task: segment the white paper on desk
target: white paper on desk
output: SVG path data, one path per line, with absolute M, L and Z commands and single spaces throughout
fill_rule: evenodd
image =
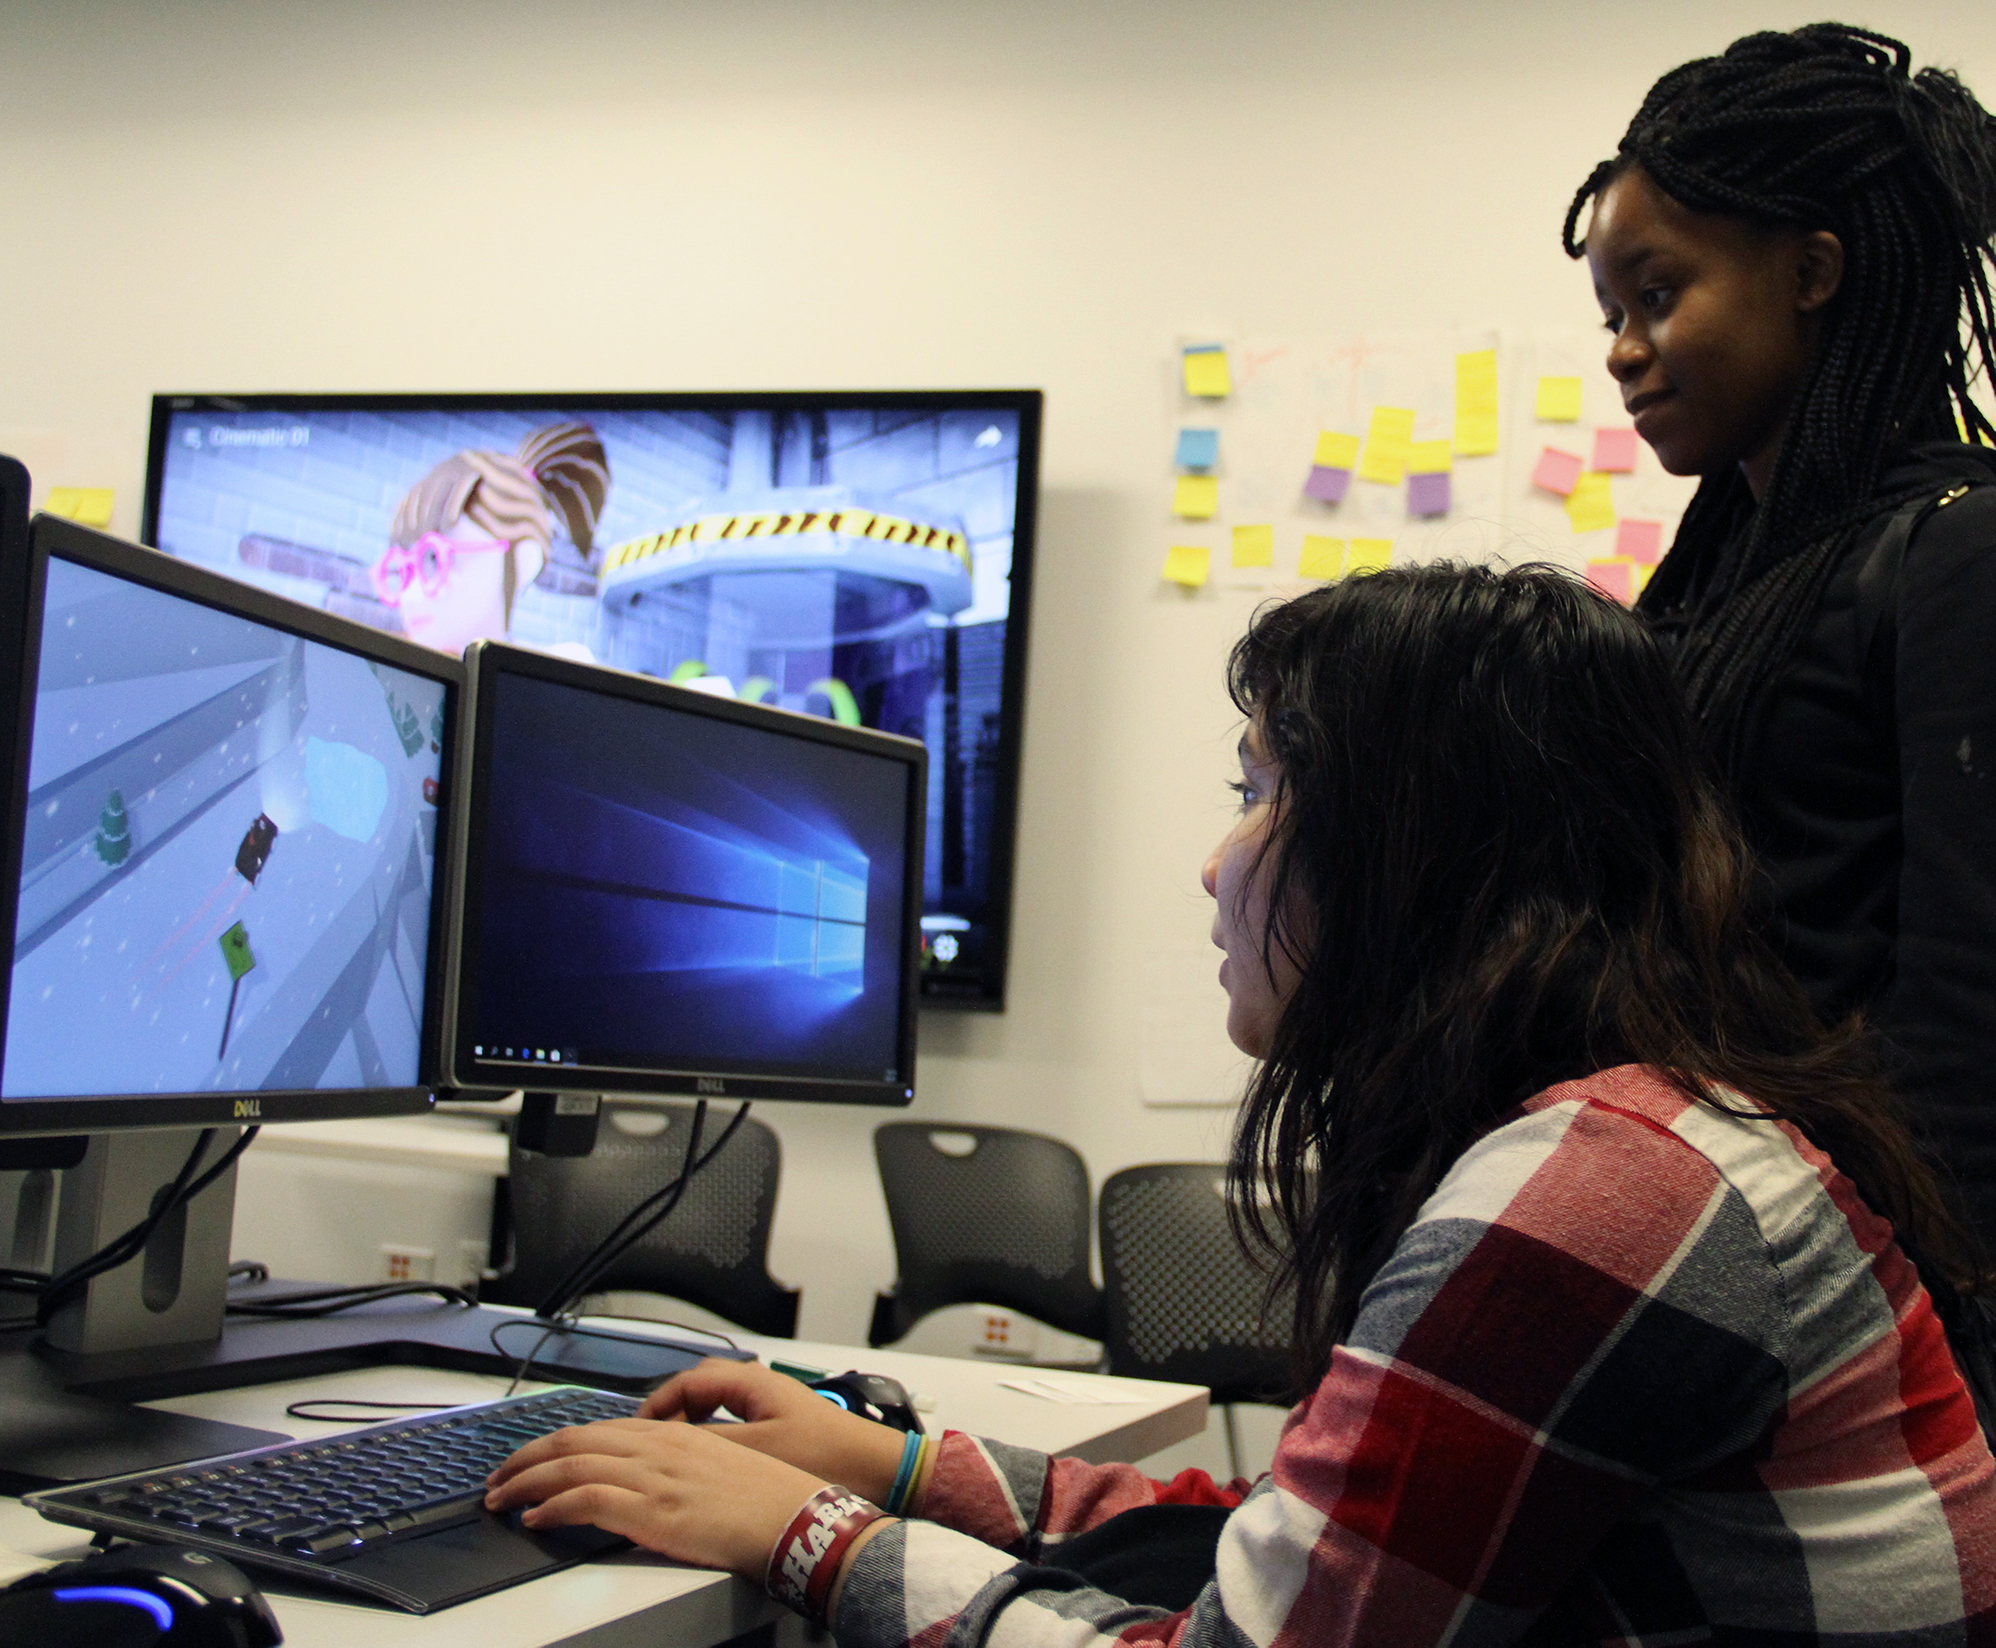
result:
M 1152 1399 L 1143 1395 L 1125 1393 L 1110 1387 L 1044 1378 L 999 1381 L 1002 1387 L 1042 1399 L 1068 1405 L 1139 1405 Z

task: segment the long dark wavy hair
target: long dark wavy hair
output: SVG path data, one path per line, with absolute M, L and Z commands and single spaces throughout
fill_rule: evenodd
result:
M 1951 72 L 1912 68 L 1909 48 L 1888 36 L 1828 22 L 1740 38 L 1721 55 L 1685 63 L 1656 81 L 1618 146 L 1579 187 L 1566 217 L 1562 241 L 1572 257 L 1585 251 L 1575 232 L 1586 206 L 1624 172 L 1638 167 L 1681 206 L 1769 227 L 1832 231 L 1845 247 L 1845 274 L 1795 402 L 1766 492 L 1757 503 L 1736 465 L 1704 478 L 1666 558 L 1644 591 L 1637 609 L 1675 640 L 1674 667 L 1722 767 L 1737 777 L 1756 701 L 1806 633 L 1840 557 L 1867 523 L 1921 493 L 1885 491 L 1887 470 L 1916 443 L 1996 438 L 1996 430 L 1969 393 L 1977 375 L 1996 374 L 1996 306 L 1988 273 L 1996 214 L 1996 122 Z
M 1623 1063 L 1647 1064 L 1714 1109 L 1738 1108 L 1725 1088 L 1797 1125 L 1891 1223 L 1943 1312 L 1980 1287 L 1978 1254 L 1915 1148 L 1856 1024 L 1828 1032 L 1755 931 L 1750 858 L 1712 781 L 1661 647 L 1640 621 L 1560 571 L 1433 565 L 1344 580 L 1261 612 L 1230 657 L 1229 688 L 1277 771 L 1273 820 L 1255 874 L 1269 899 L 1263 961 L 1285 948 L 1301 973 L 1243 1103 L 1231 1163 L 1243 1231 L 1275 1257 L 1277 1294 L 1293 1286 L 1298 1376 L 1314 1383 L 1353 1322 L 1360 1295 L 1447 1169 L 1477 1136 L 1545 1087 Z

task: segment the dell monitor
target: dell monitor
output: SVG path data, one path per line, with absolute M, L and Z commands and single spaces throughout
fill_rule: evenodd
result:
M 172 555 L 457 655 L 473 639 L 507 640 L 852 726 L 894 732 L 927 745 L 919 991 L 925 1004 L 1000 1008 L 1005 992 L 1042 404 L 1038 390 L 930 392 L 462 395 L 166 395 L 154 399 L 142 537 Z
M 468 652 L 474 710 L 459 785 L 463 895 L 448 1047 L 449 1079 L 456 1086 L 907 1104 L 913 1097 L 927 751 L 914 740 L 491 642 Z

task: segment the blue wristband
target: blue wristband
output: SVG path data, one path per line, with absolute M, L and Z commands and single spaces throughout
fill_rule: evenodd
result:
M 890 1515 L 898 1515 L 902 1512 L 906 1497 L 912 1485 L 924 1440 L 920 1433 L 908 1432 L 905 1440 L 903 1453 L 895 1479 L 883 1507 Z

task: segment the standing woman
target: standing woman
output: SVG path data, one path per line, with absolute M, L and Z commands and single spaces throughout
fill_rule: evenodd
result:
M 1985 1245 L 1996 1247 L 1996 481 L 1995 431 L 1969 386 L 1991 382 L 1996 322 L 1987 267 L 1996 215 L 1996 123 L 1952 73 L 1911 69 L 1907 47 L 1864 30 L 1826 24 L 1751 36 L 1659 79 L 1619 145 L 1578 190 L 1564 229 L 1567 251 L 1587 257 L 1613 340 L 1607 360 L 1637 427 L 1669 472 L 1703 477 L 1674 544 L 1637 604 L 1673 657 L 1671 663 L 1770 879 L 1776 944 L 1826 1022 L 1866 1010 L 1930 1147 L 1956 1176 Z

